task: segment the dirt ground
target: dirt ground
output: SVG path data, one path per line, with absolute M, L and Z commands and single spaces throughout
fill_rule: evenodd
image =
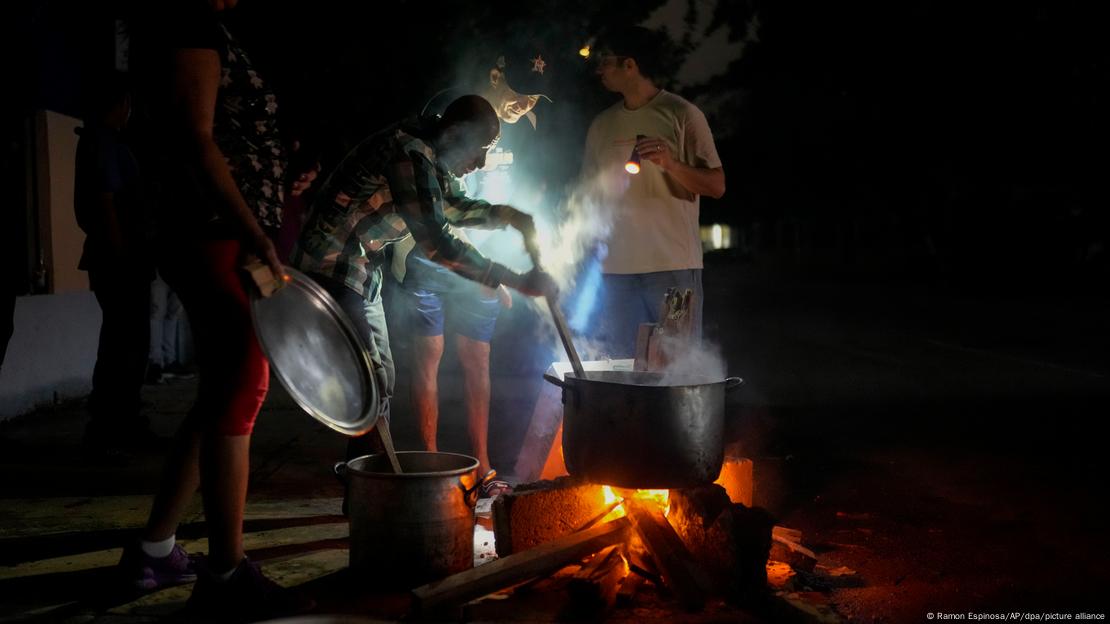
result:
M 970 289 L 805 275 L 717 258 L 706 266 L 706 334 L 728 361 L 729 374 L 743 376 L 748 384 L 728 399 L 729 435 L 755 463 L 755 504 L 767 508 L 781 525 L 801 530 L 823 569 L 847 568 L 854 573 L 835 582 L 820 574 L 792 579 L 790 588 L 845 620 L 857 622 L 919 622 L 949 614 L 1107 613 L 1109 540 L 1103 480 L 1107 462 L 1100 425 L 1110 411 L 1110 342 L 1106 325 L 1110 304 L 1098 297 L 982 294 Z M 99 609 L 83 586 L 114 565 L 121 542 L 142 522 L 161 464 L 156 452 L 117 466 L 89 465 L 80 459 L 81 405 L 65 405 L 0 424 L 0 617 L 41 621 L 160 621 L 188 594 L 176 594 Z M 248 549 L 280 580 L 316 591 L 322 604 L 336 604 L 328 579 L 345 565 L 345 521 L 337 509 L 341 489 L 330 468 L 344 454 L 345 439 L 305 417 L 280 389 L 268 400 L 254 439 Z M 494 465 L 511 465 L 541 380 L 526 366 L 511 366 L 528 323 L 505 320 L 494 343 Z M 155 430 L 168 435 L 185 413 L 195 387 L 193 381 L 145 388 Z M 444 366 L 441 449 L 467 452 L 456 367 Z M 394 429 L 399 449 L 415 445 L 415 427 L 406 420 L 406 398 L 398 396 Z M 775 621 L 775 617 L 723 609 L 687 621 Z M 182 538 L 203 547 L 203 526 L 198 508 L 182 528 Z M 669 612 L 616 611 L 614 620 L 639 621 Z

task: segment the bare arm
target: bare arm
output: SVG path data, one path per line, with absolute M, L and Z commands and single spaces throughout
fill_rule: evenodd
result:
M 661 139 L 654 137 L 649 137 L 638 141 L 637 146 L 642 158 L 649 160 L 664 170 L 682 186 L 691 193 L 717 198 L 723 197 L 725 191 L 725 177 L 723 168 L 704 168 L 691 166 L 674 159 L 669 146 Z
M 285 274 L 273 245 L 261 227 L 240 191 L 223 154 L 215 142 L 213 129 L 221 66 L 219 56 L 215 50 L 199 48 L 180 49 L 175 53 L 173 89 L 174 108 L 198 167 L 205 179 L 220 199 L 219 211 L 240 228 L 246 250 L 255 254 L 280 278 Z

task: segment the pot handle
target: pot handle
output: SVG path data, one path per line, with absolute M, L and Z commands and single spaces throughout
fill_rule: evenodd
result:
M 734 390 L 744 384 L 744 379 L 737 377 L 728 377 L 725 381 L 725 391 L 728 392 Z
M 545 373 L 543 376 L 544 379 L 550 383 L 564 389 L 568 390 L 573 388 L 569 384 L 562 380 L 552 375 Z
M 336 462 L 333 467 L 333 471 L 338 480 L 344 485 L 348 485 L 348 466 L 346 461 L 342 461 L 340 462 Z
M 476 506 L 480 490 L 483 485 L 497 476 L 496 470 L 492 469 L 468 489 L 460 478 L 458 486 L 463 493 L 464 499 L 468 506 L 472 508 Z

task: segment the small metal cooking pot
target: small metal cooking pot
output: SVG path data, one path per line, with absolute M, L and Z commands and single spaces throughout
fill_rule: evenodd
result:
M 395 454 L 403 469 L 403 473 L 394 473 L 386 455 L 368 455 L 335 464 L 334 472 L 348 487 L 350 534 L 350 568 L 354 572 L 389 587 L 412 587 L 471 568 L 473 564 L 474 509 L 481 484 L 495 473 L 491 472 L 481 479 L 477 477 L 478 460 L 466 455 L 439 452 L 401 451 Z
M 546 374 L 546 380 L 563 388 L 563 455 L 568 472 L 591 482 L 627 488 L 652 489 L 687 487 L 716 481 L 722 468 L 725 393 L 740 386 L 744 382 L 736 376 L 721 380 L 692 375 L 677 379 L 650 372 L 614 371 L 589 371 L 582 380 L 569 373 L 563 381 Z

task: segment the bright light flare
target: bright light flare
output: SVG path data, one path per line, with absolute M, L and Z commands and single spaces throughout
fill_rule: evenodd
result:
M 588 59 L 591 53 L 591 49 L 589 45 L 584 45 L 578 52 L 581 57 Z
M 625 165 L 625 170 L 630 174 L 635 175 L 639 173 L 641 168 L 639 163 L 629 160 Z

